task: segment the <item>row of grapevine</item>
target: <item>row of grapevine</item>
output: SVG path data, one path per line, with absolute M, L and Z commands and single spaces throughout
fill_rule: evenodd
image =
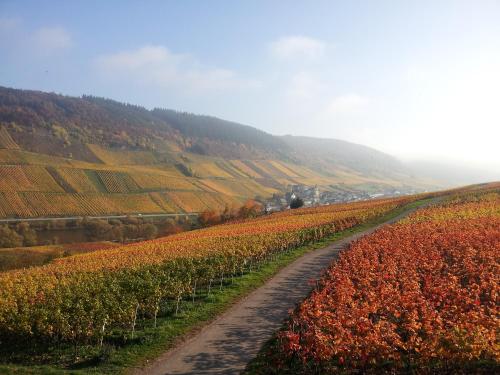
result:
M 139 186 L 135 182 L 127 173 L 122 172 L 108 171 L 105 170 L 101 171 L 96 171 L 97 175 L 98 175 L 100 180 L 105 187 L 107 192 L 112 193 L 125 193 L 136 192 L 140 190 Z
M 251 178 L 261 178 L 264 176 L 262 176 L 255 171 L 242 161 L 240 160 L 231 160 L 230 162 L 232 166 L 243 173 L 247 176 Z
M 19 149 L 19 147 L 14 140 L 13 140 L 8 131 L 4 126 L 0 126 L 0 148 L 8 149 L 10 150 Z
M 187 212 L 201 212 L 209 208 L 205 202 L 194 192 L 188 192 L 176 191 L 174 192 L 169 192 L 167 193 L 172 202 L 183 210 Z
M 1 217 L 13 217 L 17 216 L 26 218 L 36 216 L 36 214 L 26 203 L 20 196 L 17 192 L 0 192 L 0 213 Z
M 278 254 L 310 241 L 314 241 L 338 231 L 343 230 L 408 202 L 414 198 L 400 198 L 361 203 L 352 203 L 349 211 L 344 205 L 339 212 L 334 204 L 318 214 L 311 210 L 287 215 L 272 215 L 264 219 L 250 220 L 207 228 L 149 241 L 117 247 L 112 249 L 58 259 L 47 265 L 22 271 L 10 271 L 0 275 L 0 335 L 6 343 L 32 340 L 49 342 L 94 343 L 102 342 L 110 331 L 116 328 L 129 329 L 133 332 L 138 314 L 147 318 L 156 319 L 161 307 L 166 303 L 192 297 L 199 288 L 209 289 L 216 283 L 222 287 L 224 280 L 248 271 Z
M 143 212 L 157 214 L 170 213 L 174 212 L 174 208 L 169 209 L 168 201 L 162 206 L 158 205 L 151 193 L 133 194 L 104 194 L 94 193 L 80 194 L 40 192 L 0 192 L 0 217 L 20 217 L 24 218 L 41 217 L 78 216 L 92 216 L 122 214 L 134 214 L 139 212 Z
M 102 184 L 108 193 L 125 193 L 138 192 L 142 190 L 201 191 L 200 187 L 196 186 L 187 179 L 158 174 L 149 174 L 138 172 L 125 173 L 113 170 L 91 170 L 87 172 L 83 169 L 62 167 L 49 167 L 33 165 L 0 165 L 0 191 L 31 191 L 54 192 L 63 192 L 94 193 L 99 191 L 95 181 L 94 183 L 87 173 L 95 173 L 98 179 L 98 185 Z M 248 189 L 240 195 L 251 196 L 256 192 Z
M 232 196 L 247 197 L 251 197 L 256 195 L 267 196 L 278 191 L 267 188 L 259 184 L 255 180 L 249 179 L 202 179 L 201 183 L 205 188 L 207 187 L 211 190 L 224 194 Z
M 0 165 L 0 191 L 43 191 L 62 192 L 63 190 L 43 166 L 12 166 Z
M 160 174 L 148 174 L 144 173 L 132 172 L 131 176 L 135 182 L 141 189 L 148 190 L 200 190 L 187 179 L 185 178 L 177 178 Z
M 106 164 L 111 165 L 149 165 L 158 163 L 153 153 L 145 151 L 133 151 L 119 150 L 113 151 L 102 147 L 98 145 L 91 144 L 87 145 L 94 155 L 101 160 Z
M 288 177 L 292 178 L 301 177 L 295 170 L 295 168 L 289 167 L 284 163 L 279 161 L 274 160 L 270 160 L 269 162 L 273 167 L 277 169 Z
M 33 165 L 28 165 L 26 166 L 22 166 L 24 173 L 36 188 L 37 191 L 56 192 L 64 192 L 63 188 L 58 184 L 45 167 Z
M 69 168 L 59 167 L 61 168 L 56 168 L 56 172 L 64 182 L 66 184 L 70 186 L 75 192 L 80 193 L 97 193 L 99 190 L 85 172 L 85 170 L 73 168 Z
M 68 244 L 38 246 L 9 248 L 4 248 L 0 249 L 0 272 L 17 269 L 21 269 L 45 264 L 56 258 L 72 255 L 108 249 L 119 246 L 119 244 L 111 242 L 92 242 L 88 243 Z
M 271 178 L 283 178 L 292 177 L 290 176 L 281 169 L 283 168 L 277 168 L 274 164 L 269 161 L 264 160 L 261 160 L 257 161 L 252 161 L 253 165 L 255 165 L 258 169 L 259 170 L 263 171 L 266 175 L 271 176 L 273 177 Z
M 281 373 L 330 373 L 360 371 L 402 370 L 417 367 L 430 372 L 486 366 L 492 366 L 500 360 L 500 351 L 498 346 L 500 274 L 500 192 L 462 194 L 439 205 L 420 210 L 401 222 L 382 229 L 354 243 L 328 270 L 311 296 L 303 302 L 291 316 L 286 328 L 279 333 L 277 342 L 268 360 L 274 360 Z
M 215 162 L 217 166 L 225 171 L 235 178 L 248 178 L 248 176 L 233 165 L 232 165 L 230 161 L 226 160 L 221 160 L 216 162 Z
M 189 163 L 189 165 L 195 172 L 196 176 L 203 178 L 209 177 L 210 178 L 216 177 L 221 178 L 233 178 L 234 176 L 219 166 L 214 162 L 201 161 L 199 162 Z
M 21 166 L 0 166 L 0 191 L 33 190 L 33 185 L 24 172 Z
M 25 218 L 71 216 L 90 216 L 145 213 L 158 214 L 188 212 L 200 212 L 207 209 L 222 210 L 226 207 L 240 207 L 243 201 L 233 197 L 200 191 L 196 192 L 161 192 L 120 194 L 86 193 L 69 193 L 28 191 L 24 192 L 0 191 L 0 217 L 18 217 Z
M 241 206 L 246 200 L 245 198 L 237 197 L 232 196 L 223 194 L 215 194 L 203 191 L 199 191 L 201 192 L 196 192 L 196 194 L 208 207 L 210 209 L 217 211 L 223 211 L 226 207 L 231 208 L 237 208 Z

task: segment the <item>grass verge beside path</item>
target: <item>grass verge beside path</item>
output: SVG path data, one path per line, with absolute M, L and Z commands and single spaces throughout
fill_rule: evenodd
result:
M 143 365 L 159 356 L 167 350 L 175 346 L 182 338 L 195 333 L 249 293 L 261 286 L 283 268 L 307 253 L 317 249 L 325 247 L 334 242 L 368 229 L 392 219 L 404 212 L 428 203 L 431 199 L 425 199 L 410 203 L 365 223 L 325 238 L 323 240 L 299 247 L 285 254 L 279 255 L 275 260 L 267 262 L 258 269 L 239 277 L 228 283 L 221 289 L 214 287 L 211 295 L 198 297 L 193 301 L 183 301 L 180 313 L 174 317 L 159 318 L 156 330 L 147 322 L 136 331 L 135 339 L 128 342 L 116 349 L 109 345 L 101 349 L 93 347 L 83 348 L 80 353 L 81 361 L 74 364 L 74 354 L 70 348 L 54 350 L 50 356 L 54 358 L 58 356 L 63 359 L 57 364 L 21 366 L 16 364 L 10 365 L 0 365 L 0 374 L 59 374 L 63 373 L 76 374 L 102 373 L 111 374 L 124 373 L 128 369 Z

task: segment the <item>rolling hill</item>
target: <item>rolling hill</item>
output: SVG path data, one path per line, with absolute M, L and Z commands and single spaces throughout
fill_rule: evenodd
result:
M 70 97 L 57 94 L 0 87 L 0 217 L 45 217 L 79 215 L 105 215 L 109 214 L 198 212 L 207 209 L 222 209 L 226 206 L 238 206 L 247 199 L 259 196 L 264 198 L 285 190 L 292 184 L 316 185 L 325 190 L 341 184 L 362 189 L 383 186 L 415 185 L 412 176 L 395 158 L 370 148 L 343 141 L 287 136 L 274 136 L 252 127 L 212 117 L 161 109 L 149 110 L 138 106 L 90 96 Z

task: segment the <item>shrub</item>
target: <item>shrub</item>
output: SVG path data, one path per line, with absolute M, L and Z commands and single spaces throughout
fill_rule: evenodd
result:
M 296 197 L 291 201 L 290 206 L 291 209 L 296 209 L 302 207 L 304 205 L 304 201 L 299 197 Z
M 1 226 L 0 227 L 0 247 L 15 247 L 22 246 L 23 242 L 23 237 L 16 232 L 17 231 L 10 229 L 7 225 L 3 225 Z

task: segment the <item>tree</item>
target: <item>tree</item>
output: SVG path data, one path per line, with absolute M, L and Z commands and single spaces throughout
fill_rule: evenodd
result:
M 218 213 L 214 210 L 206 210 L 201 213 L 198 218 L 199 222 L 201 226 L 208 226 L 217 224 L 221 222 L 221 217 L 219 213 Z
M 302 207 L 304 205 L 304 201 L 299 197 L 295 197 L 290 203 L 290 208 L 292 209 L 296 209 Z
M 109 240 L 123 242 L 124 240 L 124 230 L 123 226 L 120 221 L 118 224 L 113 224 L 108 237 Z
M 0 247 L 15 247 L 22 246 L 23 242 L 23 238 L 17 233 L 6 225 L 1 225 L 0 228 Z
M 237 216 L 237 212 L 236 211 L 234 208 L 231 208 L 226 205 L 222 213 L 221 214 L 221 222 L 225 222 L 230 220 L 236 217 Z
M 96 219 L 85 222 L 85 227 L 88 237 L 92 240 L 102 240 L 107 239 L 111 231 L 112 227 L 107 221 L 103 220 Z
M 164 222 L 163 226 L 163 230 L 161 232 L 162 235 L 166 236 L 182 232 L 184 231 L 184 228 L 173 220 L 172 219 L 168 219 Z
M 22 222 L 18 224 L 16 228 L 18 233 L 23 239 L 23 245 L 26 246 L 33 246 L 37 245 L 37 235 L 35 231 L 30 227 L 29 223 L 25 222 Z
M 146 223 L 141 225 L 141 231 L 144 237 L 148 239 L 152 239 L 156 237 L 158 233 L 158 230 L 156 226 L 155 225 L 150 223 Z
M 139 231 L 138 230 L 138 226 L 133 224 L 127 224 L 123 226 L 123 237 L 126 239 L 136 239 L 140 237 Z
M 247 200 L 244 205 L 239 209 L 238 216 L 242 218 L 249 218 L 258 216 L 262 211 L 262 205 L 254 200 Z

